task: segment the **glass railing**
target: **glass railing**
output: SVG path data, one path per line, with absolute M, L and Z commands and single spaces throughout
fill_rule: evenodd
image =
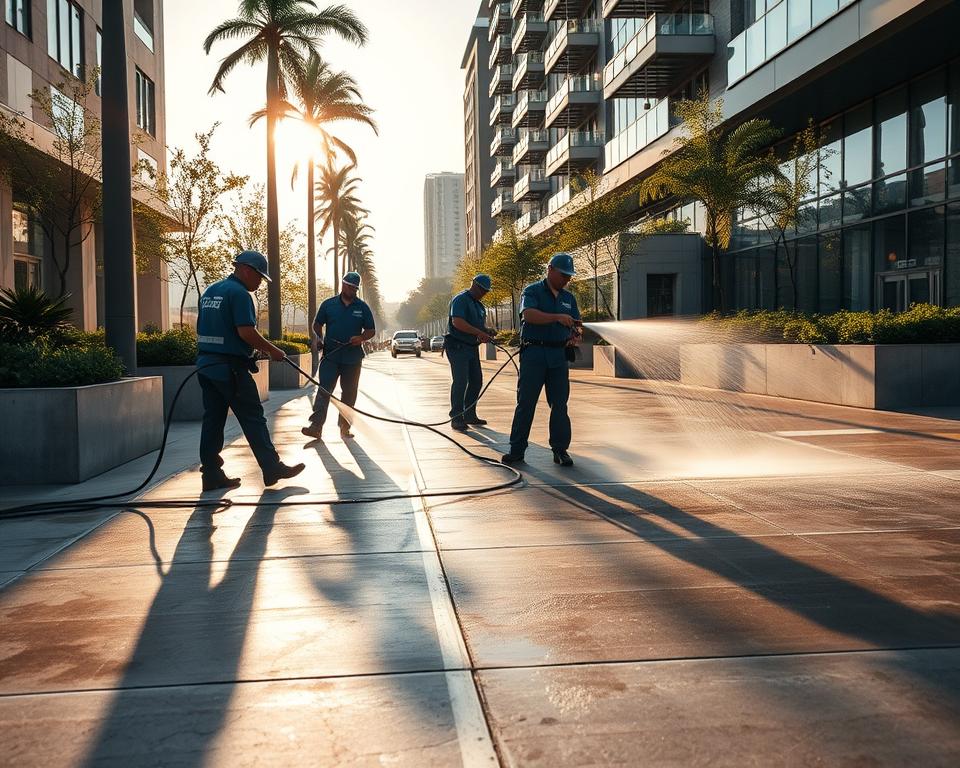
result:
M 516 17 L 525 5 L 525 0 L 513 0 L 511 4 L 511 8 L 510 12 L 512 17 Z
M 492 123 L 503 110 L 511 110 L 515 107 L 516 100 L 515 96 L 512 94 L 503 95 L 497 96 L 494 100 L 490 115 L 490 120 Z
M 576 34 L 599 33 L 603 27 L 599 21 L 592 19 L 571 19 L 562 24 L 548 46 L 546 52 L 546 59 L 549 60 L 565 45 L 570 34 Z
M 496 161 L 490 178 L 491 184 L 495 184 L 501 179 L 505 177 L 512 177 L 515 173 L 515 167 L 511 160 L 500 159 Z
M 488 63 L 491 70 L 495 65 L 500 55 L 504 49 L 509 50 L 511 43 L 511 36 L 508 34 L 502 34 L 496 36 L 492 46 Z
M 752 24 L 729 43 L 727 49 L 728 87 L 776 55 L 786 47 L 807 34 L 814 28 L 856 0 L 780 0 L 776 2 L 768 0 L 766 13 Z
M 515 24 L 513 31 L 514 40 L 519 40 L 525 36 L 529 24 L 544 24 L 545 22 L 542 13 L 529 13 L 523 15 Z
M 575 77 L 568 77 L 559 87 L 556 92 L 547 102 L 546 110 L 548 114 L 553 113 L 559 106 L 564 98 L 572 93 L 579 92 L 600 92 L 600 85 L 594 77 L 584 76 L 577 76 Z
M 498 88 L 505 81 L 512 82 L 512 78 L 514 74 L 514 68 L 512 64 L 503 64 L 498 66 L 492 70 L 490 85 L 488 90 L 488 94 L 491 98 L 495 94 Z
M 513 194 L 511 189 L 504 189 L 497 193 L 494 198 L 491 208 L 491 215 L 496 216 L 500 214 L 506 206 L 509 206 L 513 204 Z
M 651 109 L 646 111 L 605 145 L 605 169 L 612 168 L 635 154 L 654 141 L 667 133 L 670 128 L 670 116 L 668 100 L 662 99 Z
M 491 152 L 496 154 L 496 151 L 502 144 L 514 142 L 516 138 L 516 131 L 511 128 L 501 128 L 494 132 L 494 137 L 491 143 Z
M 528 131 L 519 136 L 518 142 L 514 149 L 513 156 L 514 163 L 517 164 L 518 158 L 522 158 L 528 150 L 531 143 L 547 143 L 549 140 L 549 132 L 544 130 L 539 130 L 535 131 Z
M 525 193 L 529 191 L 531 184 L 535 182 L 542 182 L 548 180 L 544 169 L 539 167 L 531 169 L 518 179 L 514 186 L 514 195 L 515 199 L 521 198 Z
M 709 14 L 680 14 L 655 14 L 649 17 L 647 21 L 611 60 L 604 68 L 603 82 L 606 86 L 621 73 L 638 55 L 651 40 L 660 35 L 714 35 L 713 17 Z
M 548 214 L 551 215 L 567 204 L 570 200 L 571 194 L 571 190 L 569 184 L 562 187 L 557 193 L 549 198 L 548 203 Z
M 593 131 L 571 131 L 564 135 L 547 153 L 546 162 L 548 166 L 555 162 L 559 161 L 565 153 L 569 152 L 571 148 L 580 147 L 599 147 L 603 145 L 603 138 L 600 133 Z
M 539 211 L 535 210 L 532 210 L 525 213 L 518 218 L 516 222 L 516 229 L 520 232 L 526 231 L 528 229 L 540 219 Z
M 547 100 L 547 95 L 546 91 L 538 91 L 528 90 L 520 93 L 516 103 L 516 113 L 523 113 L 531 104 L 536 105 L 544 105 Z
M 494 7 L 493 15 L 490 20 L 490 24 L 488 34 L 488 40 L 492 40 L 501 21 L 510 17 L 510 3 L 500 3 Z

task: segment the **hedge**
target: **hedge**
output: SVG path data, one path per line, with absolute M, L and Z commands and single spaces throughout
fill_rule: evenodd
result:
M 192 328 L 182 328 L 156 333 L 148 333 L 144 332 L 137 335 L 137 359 L 138 365 L 143 367 L 154 366 L 179 366 L 194 365 L 198 354 L 198 349 L 196 333 Z
M 286 355 L 297 355 L 309 353 L 310 350 L 308 345 L 304 343 L 300 343 L 286 339 L 279 340 L 272 340 L 271 343 L 272 343 L 283 351 Z
M 60 387 L 81 386 L 104 383 L 120 379 L 124 372 L 122 363 L 113 350 L 100 343 L 85 343 L 58 347 L 45 340 L 29 344 L 0 344 L 0 387 L 22 388 L 31 387 Z
M 309 335 L 304 333 L 290 332 L 284 332 L 282 335 L 282 340 L 304 345 L 309 347 L 311 340 Z
M 742 311 L 730 316 L 706 315 L 700 324 L 732 341 L 763 343 L 862 344 L 960 343 L 960 308 L 947 309 L 927 304 L 915 304 L 907 312 L 895 313 L 885 309 L 875 313 L 843 311 L 827 315 L 807 315 L 786 310 L 772 311 Z

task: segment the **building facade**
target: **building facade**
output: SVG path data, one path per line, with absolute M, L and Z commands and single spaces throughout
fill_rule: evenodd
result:
M 804 202 L 802 216 L 778 247 L 765 217 L 739 210 L 730 248 L 721 261 L 721 279 L 728 308 L 792 307 L 823 312 L 841 309 L 902 309 L 917 301 L 960 305 L 960 73 L 955 30 L 960 28 L 960 6 L 947 0 L 685 0 L 515 0 L 489 3 L 491 83 L 504 88 L 490 115 L 496 128 L 489 151 L 498 161 L 491 214 L 513 216 L 519 229 L 536 235 L 550 231 L 577 207 L 576 179 L 589 169 L 601 175 L 604 191 L 636 184 L 672 149 L 681 129 L 672 105 L 703 90 L 722 102 L 726 129 L 754 117 L 769 118 L 784 134 L 778 150 L 787 168 L 792 137 L 812 121 L 822 139 L 811 199 Z M 692 231 L 704 231 L 704 213 L 694 201 L 672 200 L 632 212 L 637 220 L 653 215 L 688 220 Z M 630 286 L 644 297 L 657 296 L 657 306 L 680 306 L 668 296 L 671 275 L 655 273 L 656 286 Z M 710 309 L 711 264 L 703 261 L 700 309 Z M 626 296 L 623 305 L 651 303 Z
M 495 226 L 490 210 L 494 195 L 490 183 L 495 161 L 489 153 L 492 131 L 488 118 L 492 101 L 489 62 L 488 22 L 486 0 L 481 0 L 477 18 L 471 30 L 461 67 L 465 74 L 464 107 L 464 139 L 465 167 L 464 181 L 465 239 L 465 254 L 476 258 L 492 238 Z
M 446 172 L 426 175 L 424 186 L 424 218 L 425 274 L 426 278 L 444 278 L 452 276 L 457 264 L 464 254 L 464 174 Z
M 39 164 L 55 162 L 53 127 L 31 92 L 49 95 L 56 108 L 81 110 L 62 92 L 88 77 L 100 64 L 101 36 L 101 3 L 97 0 L 3 0 L 6 18 L 0 25 L 0 108 L 7 116 L 21 119 L 33 147 L 40 148 L 34 161 Z M 77 232 L 68 254 L 59 242 L 51 240 L 14 172 L 15 158 L 0 156 L 3 172 L 0 182 L 0 288 L 35 286 L 55 296 L 60 290 L 59 271 L 66 265 L 65 281 L 75 324 L 89 331 L 102 324 L 104 316 L 102 226 L 96 221 L 94 199 L 81 199 L 83 225 Z M 124 0 L 125 17 L 128 21 L 126 44 L 128 63 L 128 97 L 133 144 L 131 162 L 165 170 L 166 162 L 163 31 L 163 0 Z M 169 327 L 169 310 L 164 265 L 157 260 L 147 263 L 141 257 L 137 278 L 137 326 Z M 99 82 L 95 83 L 85 108 L 87 114 L 100 115 Z M 156 206 L 146 190 L 139 190 L 133 195 L 142 204 Z

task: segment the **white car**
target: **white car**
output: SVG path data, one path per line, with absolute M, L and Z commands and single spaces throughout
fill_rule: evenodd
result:
M 430 343 L 430 350 L 431 352 L 443 350 L 444 346 L 444 337 L 440 335 L 436 335 L 431 338 Z
M 414 330 L 402 330 L 394 333 L 391 342 L 390 349 L 392 357 L 396 358 L 400 354 L 407 354 L 412 353 L 419 357 L 421 356 L 422 346 L 418 332 Z

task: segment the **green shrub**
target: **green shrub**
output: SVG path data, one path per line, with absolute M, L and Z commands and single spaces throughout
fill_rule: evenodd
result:
M 190 328 L 181 328 L 159 333 L 138 333 L 137 338 L 137 358 L 139 366 L 169 366 L 194 365 L 198 353 L 197 338 L 194 330 Z
M 69 295 L 53 298 L 49 297 L 40 289 L 33 287 L 0 290 L 0 338 L 8 342 L 17 343 L 26 343 L 53 333 L 66 327 L 74 310 L 65 305 Z
M 123 374 L 123 365 L 112 349 L 98 344 L 56 347 L 48 343 L 35 342 L 26 344 L 0 344 L 0 387 L 51 387 L 82 386 L 118 380 Z
M 272 340 L 272 343 L 283 351 L 286 355 L 296 355 L 309 353 L 310 350 L 308 344 L 295 342 L 290 340 L 283 339 L 281 340 Z
M 494 340 L 499 346 L 514 347 L 519 347 L 520 343 L 520 336 L 518 331 L 508 329 L 499 331 L 494 335 Z
M 311 340 L 309 335 L 304 333 L 290 332 L 284 332 L 282 335 L 282 340 L 299 344 L 305 345 L 309 347 Z

